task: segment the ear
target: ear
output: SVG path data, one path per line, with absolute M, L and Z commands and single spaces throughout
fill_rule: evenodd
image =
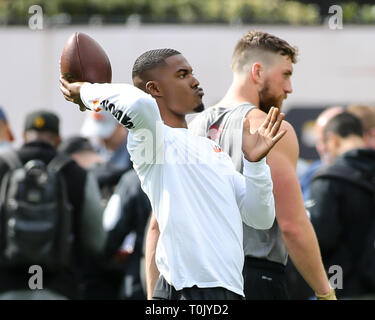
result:
M 263 83 L 263 81 L 264 67 L 259 63 L 255 63 L 251 65 L 250 76 L 252 80 L 256 83 Z
M 327 144 L 328 144 L 335 149 L 339 148 L 340 146 L 341 141 L 340 137 L 336 134 L 332 132 L 328 132 L 327 135 L 327 139 L 326 137 Z
M 15 140 L 14 136 L 8 125 L 6 125 L 6 132 L 8 136 L 9 141 L 12 142 Z
M 162 91 L 160 87 L 160 86 L 157 81 L 148 81 L 146 84 L 145 89 L 146 87 L 146 91 L 154 97 L 161 97 L 162 95 Z
M 55 135 L 57 136 L 53 139 L 54 141 L 54 143 L 55 147 L 59 146 L 60 142 L 61 144 L 62 139 L 60 135 Z

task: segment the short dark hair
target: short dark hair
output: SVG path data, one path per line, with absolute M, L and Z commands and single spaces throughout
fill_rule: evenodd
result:
M 360 119 L 362 123 L 364 133 L 368 133 L 372 130 L 371 129 L 375 128 L 375 107 L 371 105 L 358 104 L 348 105 L 347 110 L 348 112 L 354 115 Z
M 90 151 L 95 152 L 94 146 L 92 144 L 88 138 L 80 136 L 71 136 L 71 137 L 64 139 L 61 143 L 58 148 L 58 151 L 66 153 L 70 155 L 74 153 L 86 151 Z
M 343 112 L 338 114 L 328 121 L 324 129 L 324 136 L 331 132 L 343 138 L 353 135 L 363 137 L 363 127 L 361 121 L 357 117 L 352 114 L 348 112 Z
M 181 54 L 180 52 L 173 49 L 166 48 L 162 49 L 156 49 L 147 51 L 137 58 L 133 66 L 132 72 L 132 76 L 133 80 L 138 76 L 142 81 L 136 86 L 145 91 L 145 84 L 152 79 L 147 79 L 146 71 L 148 71 L 165 64 L 165 59 L 172 56 Z
M 288 42 L 271 34 L 264 32 L 256 30 L 252 30 L 247 33 L 238 41 L 233 53 L 232 60 L 232 71 L 238 71 L 252 58 L 260 52 L 268 52 L 278 54 L 289 57 L 292 63 L 296 63 L 297 59 L 298 51 L 296 47 L 292 47 Z

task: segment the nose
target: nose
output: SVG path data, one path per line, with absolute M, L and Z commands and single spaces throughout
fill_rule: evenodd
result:
M 195 76 L 192 76 L 192 88 L 195 88 L 199 86 L 200 84 L 200 83 Z
M 287 94 L 291 94 L 293 91 L 292 85 L 290 79 L 288 79 L 287 83 L 284 89 L 284 92 Z

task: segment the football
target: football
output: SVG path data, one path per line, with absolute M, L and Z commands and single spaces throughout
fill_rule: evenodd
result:
M 103 83 L 110 83 L 112 79 L 112 71 L 109 59 L 102 47 L 92 38 L 86 34 L 79 32 L 75 32 L 67 41 L 62 52 L 60 63 L 60 71 L 63 78 L 70 82 L 75 82 L 80 81 L 80 82 Z

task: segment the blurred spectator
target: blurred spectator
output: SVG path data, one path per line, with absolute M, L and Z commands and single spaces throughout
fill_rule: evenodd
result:
M 128 130 L 119 124 L 109 112 L 103 110 L 99 112 L 88 112 L 87 118 L 85 120 L 81 129 L 81 135 L 90 139 L 96 149 L 105 162 L 110 162 L 112 165 L 124 170 L 128 169 L 131 165 L 130 161 L 130 157 L 126 147 Z
M 7 118 L 4 111 L 2 107 L 0 105 L 0 152 L 3 150 L 8 149 L 11 147 L 11 143 L 14 141 L 14 137 L 8 123 Z
M 368 286 L 367 282 L 362 279 L 363 273 L 360 267 L 360 262 L 367 243 L 370 229 L 375 220 L 374 211 L 374 194 L 373 187 L 367 188 L 362 183 L 375 177 L 375 150 L 366 148 L 363 133 L 361 121 L 353 115 L 347 112 L 342 112 L 334 117 L 327 123 L 323 132 L 323 138 L 325 145 L 325 151 L 331 159 L 336 159 L 332 164 L 317 171 L 311 183 L 310 208 L 311 220 L 314 226 L 320 245 L 323 261 L 327 271 L 332 266 L 339 266 L 343 271 L 342 288 L 337 288 L 336 293 L 339 298 L 359 298 L 367 294 L 374 293 Z
M 68 201 L 72 207 L 72 219 L 71 226 L 73 234 L 73 254 L 69 267 L 57 272 L 43 271 L 43 290 L 30 290 L 29 285 L 30 275 L 27 270 L 12 269 L 0 263 L 0 285 L 1 299 L 61 299 L 65 297 L 71 299 L 79 299 L 82 266 L 87 258 L 98 255 L 102 251 L 106 239 L 102 224 L 103 209 L 100 203 L 100 193 L 95 177 L 72 161 L 68 161 L 60 171 L 64 179 Z M 27 163 L 36 162 L 47 164 L 58 155 L 56 148 L 61 140 L 59 132 L 59 119 L 57 115 L 51 112 L 42 110 L 30 113 L 26 118 L 24 132 L 24 145 L 14 155 L 15 159 L 19 158 L 20 165 Z M 2 181 L 5 175 L 11 168 L 8 161 L 0 159 L 0 181 Z
M 145 271 L 140 269 L 141 261 L 143 254 L 143 247 L 146 225 L 151 213 L 151 205 L 148 198 L 141 188 L 140 180 L 133 169 L 126 172 L 122 177 L 113 195 L 110 199 L 104 213 L 104 217 L 103 221 L 104 227 L 108 233 L 107 242 L 105 247 L 104 268 L 98 273 L 93 278 L 91 290 L 87 290 L 92 294 L 87 298 L 112 299 L 145 299 L 146 295 L 143 287 L 141 283 L 141 273 Z
M 104 254 L 99 261 L 94 261 L 90 264 L 84 290 L 86 299 L 141 299 L 145 298 L 140 282 L 139 266 L 142 253 L 142 248 L 145 226 L 151 209 L 148 198 L 141 189 L 139 179 L 133 170 L 121 170 L 110 162 L 104 162 L 101 156 L 95 151 L 93 146 L 87 138 L 79 136 L 72 136 L 64 140 L 59 147 L 59 151 L 68 153 L 83 167 L 93 172 L 98 179 L 104 202 L 107 205 L 103 219 L 104 228 L 108 233 L 107 242 L 105 246 Z
M 323 137 L 323 133 L 325 126 L 329 120 L 339 113 L 344 111 L 344 108 L 340 106 L 333 106 L 326 109 L 320 114 L 316 120 L 315 130 L 316 140 L 316 149 L 319 155 L 320 159 L 313 162 L 310 165 L 299 178 L 300 183 L 303 195 L 305 201 L 309 199 L 310 182 L 317 169 L 323 165 L 327 165 L 332 162 L 327 152 L 326 153 L 325 145 Z
M 375 149 L 375 106 L 364 105 L 358 104 L 354 104 L 347 107 L 347 111 L 353 114 L 358 117 L 361 121 L 363 126 L 365 144 L 368 148 Z
M 104 162 L 104 160 L 95 150 L 92 144 L 89 139 L 84 137 L 78 136 L 73 136 L 68 138 L 64 138 L 58 147 L 59 152 L 64 152 L 68 154 L 82 167 L 86 169 L 92 168 L 96 165 Z
M 94 174 L 98 181 L 100 189 L 103 207 L 105 207 L 122 175 L 127 169 L 120 168 L 112 163 L 112 161 L 106 162 L 100 154 L 94 148 L 94 147 L 89 139 L 81 136 L 72 136 L 63 140 L 58 149 L 60 151 L 68 154 L 81 166 L 86 169 L 91 171 Z

